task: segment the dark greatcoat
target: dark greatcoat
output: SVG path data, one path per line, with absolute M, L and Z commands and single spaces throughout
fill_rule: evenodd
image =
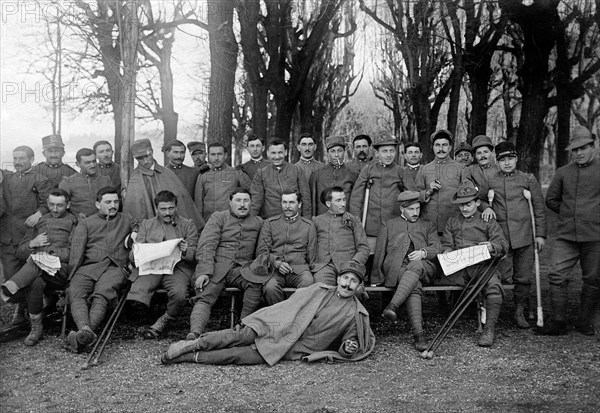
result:
M 70 209 L 72 213 L 77 214 L 82 213 L 88 216 L 95 214 L 98 210 L 95 205 L 97 192 L 102 188 L 113 185 L 110 178 L 106 176 L 101 176 L 97 174 L 93 176 L 85 175 L 87 174 L 78 173 L 64 178 L 59 184 L 59 188 L 64 190 L 69 194 L 71 203 Z

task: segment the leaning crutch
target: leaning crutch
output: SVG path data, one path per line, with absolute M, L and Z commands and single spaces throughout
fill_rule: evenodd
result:
M 370 196 L 370 189 L 373 184 L 373 179 L 369 177 L 366 182 L 365 197 L 363 205 L 362 218 L 362 222 L 363 228 L 366 228 L 366 224 L 368 212 L 368 208 Z
M 523 196 L 527 199 L 529 207 L 531 218 L 532 227 L 534 242 L 534 258 L 535 270 L 536 288 L 537 310 L 537 326 L 542 328 L 544 324 L 543 319 L 543 311 L 541 294 L 540 273 L 539 255 L 535 241 L 536 237 L 535 218 L 531 196 L 531 192 L 525 189 L 523 191 Z
M 454 307 L 451 313 L 442 326 L 434 338 L 430 343 L 427 349 L 420 353 L 421 358 L 432 359 L 436 350 L 452 328 L 456 322 L 468 307 L 477 297 L 489 281 L 497 269 L 502 257 L 496 257 L 485 266 L 480 267 L 477 272 L 469 281 L 465 287 L 457 303 Z M 482 272 L 481 268 L 486 268 Z

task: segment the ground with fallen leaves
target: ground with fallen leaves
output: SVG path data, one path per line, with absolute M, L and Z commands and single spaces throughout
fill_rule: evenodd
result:
M 381 297 L 375 296 L 367 303 L 377 340 L 375 351 L 367 361 L 338 365 L 283 362 L 273 367 L 259 366 L 214 366 L 184 365 L 161 366 L 158 358 L 170 343 L 185 336 L 187 315 L 180 318 L 163 340 L 147 341 L 142 338 L 143 329 L 162 311 L 160 302 L 147 317 L 127 316 L 119 323 L 99 365 L 88 370 L 80 370 L 87 356 L 67 353 L 59 336 L 60 324 L 48 321 L 45 339 L 35 347 L 26 347 L 21 343 L 27 331 L 0 344 L 0 412 L 153 412 L 191 411 L 214 412 L 336 412 L 515 411 L 596 412 L 600 403 L 600 335 L 586 337 L 573 330 L 561 337 L 541 337 L 515 327 L 512 322 L 512 293 L 508 292 L 497 329 L 496 343 L 492 349 L 478 348 L 474 311 L 466 313 L 439 348 L 433 360 L 422 360 L 413 348 L 410 330 L 403 312 L 395 325 L 381 319 Z M 425 333 L 431 338 L 445 319 L 437 311 L 437 297 L 429 293 L 424 298 Z M 228 324 L 227 300 L 223 300 L 216 308 L 209 329 L 226 328 Z M 576 319 L 580 281 L 570 287 L 570 317 Z M 552 244 L 551 239 L 541 257 L 543 275 L 547 274 Z M 600 332 L 600 321 L 597 313 L 595 328 Z M 5 320 L 9 309 L 5 305 L 2 310 Z M 543 282 L 543 294 L 547 298 L 547 284 Z

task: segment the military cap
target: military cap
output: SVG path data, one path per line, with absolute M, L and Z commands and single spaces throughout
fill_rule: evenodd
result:
M 400 206 L 405 207 L 409 206 L 419 201 L 419 192 L 415 191 L 403 191 L 398 195 L 397 200 L 400 204 Z
M 466 151 L 472 153 L 472 147 L 467 142 L 463 141 L 457 145 L 457 146 L 454 152 L 455 155 L 459 153 L 459 152 Z
M 586 128 L 582 126 L 576 126 L 572 132 L 569 140 L 569 144 L 566 148 L 566 150 L 571 150 L 579 148 L 584 146 L 590 143 L 594 142 L 594 138 L 590 131 Z
M 146 139 L 141 139 L 134 141 L 131 147 L 131 153 L 134 158 L 143 157 L 152 154 L 152 148 L 150 140 Z
M 390 134 L 386 132 L 382 131 L 377 134 L 374 139 L 372 146 L 377 149 L 378 147 L 391 145 L 395 146 L 399 145 L 399 144 L 396 138 Z
M 263 253 L 260 254 L 252 261 L 243 265 L 240 271 L 243 278 L 248 281 L 261 284 L 265 282 L 269 271 L 268 266 L 268 254 Z
M 53 135 L 49 135 L 42 138 L 43 149 L 58 148 L 64 148 L 65 146 L 62 140 L 61 135 L 55 134 L 51 134 Z
M 330 136 L 328 137 L 327 137 L 325 142 L 326 150 L 328 150 L 336 146 L 341 146 L 345 149 L 346 145 L 344 136 Z
M 470 202 L 478 197 L 478 188 L 474 185 L 472 181 L 467 179 L 462 182 L 457 191 L 453 196 L 451 200 L 452 204 L 460 204 Z
M 366 268 L 364 265 L 359 263 L 355 261 L 350 261 L 342 265 L 339 272 L 340 275 L 349 272 L 353 273 L 358 276 L 361 281 L 361 282 L 365 280 L 364 279 L 366 272 Z
M 443 129 L 442 129 L 435 131 L 430 137 L 430 141 L 432 146 L 433 145 L 437 139 L 448 139 L 451 145 L 453 144 L 453 136 L 451 132 L 447 130 Z
M 496 159 L 499 160 L 505 157 L 516 157 L 517 155 L 516 149 L 514 144 L 510 142 L 504 141 L 502 142 L 501 142 L 495 147 Z
M 187 144 L 188 151 L 189 149 L 190 154 L 192 154 L 197 150 L 202 150 L 206 152 L 206 145 L 204 142 L 196 141 L 192 141 Z
M 473 139 L 472 146 L 473 151 L 474 151 L 479 147 L 483 146 L 487 146 L 491 149 L 489 150 L 494 150 L 494 146 L 492 142 L 491 138 L 485 135 L 478 135 Z

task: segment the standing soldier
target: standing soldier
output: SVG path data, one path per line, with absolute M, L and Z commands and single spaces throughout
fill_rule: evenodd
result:
M 23 263 L 16 254 L 16 249 L 28 228 L 34 227 L 42 216 L 48 212 L 47 203 L 47 195 L 52 188 L 48 178 L 33 170 L 34 152 L 29 146 L 18 146 L 13 151 L 13 159 L 15 172 L 2 170 L 3 177 L 2 182 L 5 211 L 0 218 L 0 226 L 2 230 L 0 234 L 1 254 L 5 277 L 10 278 L 19 270 Z
M 317 144 L 313 136 L 308 133 L 302 133 L 297 140 L 297 148 L 301 156 L 299 160 L 295 165 L 296 165 L 303 170 L 307 182 L 310 180 L 311 173 L 319 169 L 323 166 L 323 163 L 318 161 L 313 157 L 317 147 Z
M 500 270 L 503 279 L 512 279 L 514 286 L 513 292 L 515 307 L 514 319 L 520 328 L 530 328 L 524 316 L 524 308 L 529 302 L 531 279 L 534 269 L 534 247 L 540 252 L 544 245 L 547 232 L 544 201 L 540 185 L 533 175 L 517 170 L 516 166 L 518 159 L 516 150 L 513 144 L 509 142 L 500 142 L 495 149 L 500 171 L 485 182 L 480 189 L 480 197 L 485 198 L 490 189 L 494 191 L 493 209 L 488 207 L 484 198 L 482 202 L 485 209 L 482 215 L 485 222 L 490 218 L 497 219 L 509 244 L 505 261 L 507 265 L 502 265 Z M 529 206 L 529 202 L 524 196 L 524 191 L 528 191 L 531 195 L 531 199 L 535 220 L 535 241 L 532 230 L 532 219 Z
M 251 215 L 258 215 L 265 219 L 281 214 L 281 197 L 284 192 L 288 193 L 298 191 L 303 199 L 301 215 L 305 217 L 311 217 L 311 198 L 307 180 L 303 171 L 296 165 L 287 163 L 285 160 L 287 156 L 287 149 L 286 145 L 281 139 L 273 138 L 267 145 L 267 151 L 270 163 L 265 167 L 258 170 L 252 182 L 251 189 L 252 198 Z
M 225 211 L 214 212 L 209 219 L 206 226 L 201 235 L 196 255 L 197 263 L 193 279 L 196 292 L 195 303 L 190 318 L 190 332 L 186 339 L 195 339 L 203 333 L 210 317 L 211 310 L 226 285 L 243 289 L 243 305 L 241 313 L 242 318 L 256 311 L 260 304 L 262 293 L 262 286 L 267 278 L 266 267 L 263 275 L 246 267 L 254 257 L 257 241 L 263 221 L 260 217 L 250 215 L 251 196 L 247 189 L 237 188 L 230 193 L 230 208 Z
M 187 190 L 175 174 L 168 169 L 157 164 L 153 157 L 152 145 L 148 139 L 135 140 L 131 147 L 131 154 L 137 160 L 138 164 L 130 177 L 126 191 L 123 210 L 131 216 L 140 222 L 144 219 L 153 218 L 156 214 L 156 207 L 154 203 L 154 198 L 160 191 L 168 190 L 174 193 L 178 200 L 178 211 L 181 216 L 193 220 L 199 232 L 203 228 L 204 222 Z
M 368 135 L 357 135 L 353 140 L 353 147 L 354 157 L 352 161 L 348 163 L 348 167 L 358 176 L 364 167 L 371 162 L 372 158 L 370 154 L 372 141 Z
M 204 173 L 210 169 L 209 165 L 206 161 L 206 144 L 203 142 L 197 141 L 193 141 L 186 144 L 189 151 L 195 167 L 199 169 L 200 174 Z
M 593 319 L 600 300 L 600 181 L 600 161 L 596 152 L 594 137 L 586 127 L 578 126 L 573 130 L 568 147 L 573 156 L 573 162 L 558 169 L 547 191 L 546 202 L 547 207 L 558 214 L 557 235 L 552 256 L 552 267 L 548 275 L 550 298 L 554 318 L 541 328 L 536 329 L 536 333 L 544 335 L 567 335 L 567 323 L 566 312 L 568 300 L 568 286 L 573 276 L 572 269 L 580 262 L 582 273 L 581 307 L 580 317 L 575 324 L 577 331 L 585 335 L 594 335 Z
M 67 291 L 72 316 L 78 330 L 69 332 L 67 339 L 67 350 L 77 353 L 85 346 L 94 342 L 97 337 L 95 332 L 103 321 L 109 304 L 117 299 L 119 293 L 124 287 L 127 281 L 125 268 L 128 263 L 127 239 L 135 228 L 127 215 L 119 213 L 119 195 L 115 187 L 101 188 L 97 195 L 97 203 L 98 213 L 80 221 L 73 234 L 69 262 L 69 270 L 70 284 Z M 88 309 L 88 302 L 92 303 Z
M 328 155 L 329 163 L 311 174 L 309 185 L 311 191 L 312 209 L 313 215 L 319 215 L 325 213 L 328 209 L 326 205 L 321 202 L 321 193 L 326 190 L 335 186 L 343 188 L 345 194 L 346 202 L 349 202 L 353 187 L 358 175 L 352 171 L 344 164 L 345 148 L 345 140 L 343 136 L 335 136 L 326 138 L 326 148 Z
M 77 165 L 80 169 L 80 173 L 64 177 L 59 185 L 68 195 L 70 199 L 70 211 L 82 219 L 97 213 L 96 202 L 96 194 L 100 189 L 111 185 L 111 179 L 107 176 L 102 176 L 97 174 L 96 156 L 92 149 L 82 148 L 76 154 Z
M 139 277 L 139 269 L 134 269 L 130 278 L 133 283 L 126 300 L 133 300 L 149 306 L 155 290 L 161 286 L 167 290 L 168 299 L 166 312 L 151 326 L 144 332 L 144 337 L 148 339 L 158 338 L 163 332 L 166 327 L 184 308 L 193 271 L 197 244 L 198 234 L 193 221 L 179 216 L 177 212 L 177 198 L 171 191 L 160 191 L 154 199 L 157 212 L 155 217 L 141 222 L 135 243 L 158 243 L 173 239 L 180 239 L 178 247 L 181 252 L 181 259 L 174 268 L 172 274 L 147 274 Z
M 263 157 L 264 143 L 263 139 L 253 134 L 249 134 L 247 137 L 247 149 L 251 157 L 251 159 L 244 164 L 240 165 L 240 169 L 247 174 L 251 181 L 252 180 L 257 170 L 263 168 L 270 162 Z
M 43 154 L 46 160 L 34 166 L 32 170 L 48 178 L 52 188 L 57 188 L 63 177 L 72 175 L 77 173 L 72 167 L 63 163 L 62 160 L 65 154 L 64 145 L 60 135 L 55 134 L 43 137 L 42 139 L 43 149 Z
M 444 230 L 446 222 L 449 217 L 459 215 L 459 209 L 451 201 L 464 177 L 464 165 L 450 158 L 453 142 L 453 135 L 448 130 L 438 130 L 431 135 L 430 139 L 435 157 L 433 161 L 421 167 L 415 179 L 416 187 L 420 192 L 422 205 L 421 212 L 422 219 L 436 224 L 438 235 L 441 235 Z
M 112 146 L 108 141 L 102 140 L 94 143 L 93 148 L 98 163 L 97 170 L 98 175 L 103 176 L 108 176 L 112 182 L 111 186 L 117 188 L 120 193 L 121 187 L 121 166 L 113 161 L 114 150 Z
M 163 150 L 168 160 L 166 167 L 176 175 L 188 191 L 190 197 L 194 198 L 194 191 L 197 178 L 200 173 L 199 168 L 193 168 L 183 164 L 185 157 L 185 145 L 181 142 L 177 140 L 174 140 L 164 145 Z
M 404 145 L 404 160 L 405 158 L 404 175 L 406 184 L 406 188 L 412 190 L 416 190 L 416 184 L 415 182 L 416 176 L 421 166 L 421 162 L 423 155 L 422 147 L 419 142 L 409 142 Z
M 457 145 L 454 154 L 454 158 L 456 161 L 465 165 L 465 167 L 472 165 L 474 160 L 472 150 L 474 149 L 467 142 L 463 141 Z
M 269 306 L 286 299 L 283 288 L 288 287 L 300 288 L 309 286 L 315 282 L 310 269 L 315 262 L 316 256 L 317 239 L 315 225 L 311 220 L 300 216 L 300 210 L 303 198 L 299 192 L 284 192 L 281 197 L 281 206 L 282 214 L 268 219 L 263 224 L 258 241 L 257 256 L 261 254 L 267 254 L 269 263 L 274 269 L 273 274 L 264 287 L 265 298 Z
M 365 226 L 366 233 L 369 238 L 369 243 L 372 253 L 374 250 L 376 239 L 383 223 L 400 215 L 396 200 L 401 191 L 406 189 L 404 181 L 404 174 L 402 169 L 395 161 L 397 153 L 398 142 L 395 138 L 384 131 L 376 136 L 373 146 L 378 154 L 378 159 L 363 168 L 357 180 L 350 199 L 350 212 L 358 217 L 362 217 L 364 213 L 363 209 L 365 201 L 366 189 L 370 187 L 367 211 Z
M 251 182 L 249 178 L 245 173 L 230 166 L 226 162 L 227 151 L 221 143 L 214 142 L 208 145 L 209 162 L 211 166 L 210 170 L 205 173 L 198 176 L 195 187 L 195 196 L 194 200 L 197 207 L 204 220 L 207 221 L 213 212 L 229 210 L 228 195 L 235 189 L 239 187 L 249 190 L 251 186 Z
M 490 138 L 484 135 L 479 135 L 473 139 L 473 151 L 476 161 L 476 162 L 465 169 L 465 178 L 471 180 L 481 189 L 485 181 L 497 175 L 499 168 L 493 158 L 494 146 Z M 487 194 L 481 194 L 479 195 L 487 197 Z
M 335 186 L 323 191 L 320 197 L 328 209 L 320 215 L 314 218 L 314 222 L 317 235 L 317 252 L 316 263 L 313 268 L 315 282 L 320 282 L 330 285 L 335 285 L 337 279 L 340 274 L 340 269 L 350 261 L 365 265 L 369 257 L 369 248 L 366 235 L 359 219 L 346 212 L 346 196 L 343 188 Z
M 77 218 L 69 212 L 69 196 L 63 189 L 54 189 L 49 193 L 47 205 L 50 212 L 44 215 L 34 227 L 28 230 L 17 249 L 18 257 L 26 263 L 13 277 L 2 285 L 2 293 L 12 301 L 16 301 L 21 308 L 25 301 L 31 324 L 31 330 L 24 342 L 26 346 L 32 346 L 41 340 L 43 332 L 42 316 L 44 293 L 47 287 L 53 290 L 63 289 L 67 283 L 69 255 L 71 246 L 71 235 L 77 224 Z M 36 253 L 44 253 L 58 257 L 61 267 L 55 274 L 50 274 L 39 267 L 30 256 Z M 17 314 L 21 314 L 21 310 Z

